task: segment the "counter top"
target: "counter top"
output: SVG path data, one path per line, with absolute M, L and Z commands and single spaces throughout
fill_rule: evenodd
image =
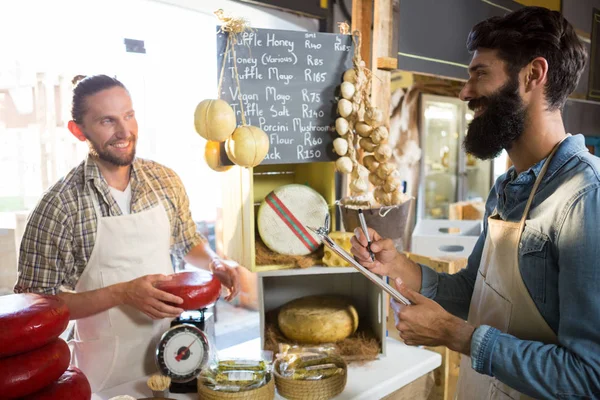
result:
M 345 390 L 334 400 L 370 400 L 382 398 L 392 393 L 441 365 L 441 356 L 436 353 L 416 347 L 409 346 L 388 337 L 386 345 L 387 349 L 387 355 L 375 361 L 362 364 L 351 364 L 348 369 L 348 378 Z M 146 385 L 147 377 L 125 384 L 97 393 L 93 394 L 92 400 L 106 400 L 118 395 L 128 395 L 139 398 L 151 397 L 152 393 Z M 232 357 L 253 357 L 260 353 L 260 340 L 258 338 L 219 352 L 219 358 Z M 169 394 L 170 398 L 180 400 L 197 400 L 199 396 L 195 393 L 187 394 Z M 276 394 L 275 399 L 284 399 Z

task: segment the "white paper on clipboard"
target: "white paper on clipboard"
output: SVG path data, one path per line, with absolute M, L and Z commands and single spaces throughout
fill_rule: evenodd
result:
M 336 244 L 328 235 L 323 233 L 321 229 L 317 229 L 310 227 L 306 227 L 309 229 L 321 238 L 324 244 L 364 275 L 372 282 L 378 286 L 398 302 L 405 305 L 409 305 L 412 303 L 394 288 L 377 275 L 370 271 L 355 260 L 353 256 L 347 252 L 341 247 Z

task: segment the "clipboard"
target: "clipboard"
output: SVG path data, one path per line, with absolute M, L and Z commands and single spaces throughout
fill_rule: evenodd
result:
M 354 259 L 354 257 L 336 243 L 328 236 L 329 232 L 329 215 L 327 215 L 325 221 L 324 227 L 316 228 L 306 226 L 309 230 L 315 233 L 322 241 L 326 246 L 365 276 L 371 281 L 387 293 L 398 302 L 405 305 L 409 305 L 412 303 L 409 300 L 386 282 L 379 276 L 369 270 Z

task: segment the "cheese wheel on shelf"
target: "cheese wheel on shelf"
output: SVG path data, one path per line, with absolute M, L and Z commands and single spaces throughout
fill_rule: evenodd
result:
M 354 333 L 358 327 L 359 320 L 357 311 L 347 298 L 330 295 L 322 295 L 320 296 L 310 296 L 294 300 L 284 305 L 278 313 L 278 324 L 281 331 L 288 339 L 301 343 L 310 343 L 315 344 L 335 342 L 341 341 Z
M 208 306 L 215 303 L 219 297 L 221 289 L 221 283 L 217 277 L 210 273 L 205 271 L 192 271 L 173 274 L 171 280 L 158 282 L 155 286 L 158 289 L 182 298 L 183 304 L 174 304 L 174 306 L 187 310 L 197 310 Z
M 65 372 L 69 365 L 70 359 L 70 351 L 68 346 L 65 341 L 59 338 L 44 346 L 26 353 L 16 355 L 4 358 L 0 360 L 0 394 L 8 399 L 19 398 L 37 392 L 57 380 Z
M 0 344 L 0 357 L 5 357 L 33 350 L 43 346 L 57 338 L 67 327 L 69 320 L 69 311 L 67 306 L 59 297 L 55 296 L 25 293 L 0 296 Z
M 306 228 L 307 226 L 316 227 L 321 227 L 328 212 L 328 206 L 323 196 L 308 186 L 297 184 L 291 184 L 282 186 L 269 193 L 259 207 L 257 218 L 258 232 L 265 245 L 274 252 L 286 255 L 307 255 L 318 249 L 321 244 L 320 238 Z
M 21 400 L 62 400 L 66 399 L 73 400 L 90 400 L 92 395 L 90 385 L 88 380 L 81 370 L 74 366 L 69 366 L 59 379 L 41 390 L 25 397 Z

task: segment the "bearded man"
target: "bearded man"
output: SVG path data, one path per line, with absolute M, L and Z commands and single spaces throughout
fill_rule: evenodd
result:
M 467 45 L 473 56 L 469 69 L 469 78 L 459 96 L 476 112 L 464 142 L 465 150 L 482 159 L 493 158 L 505 149 L 514 165 L 496 181 L 487 200 L 483 231 L 464 270 L 452 275 L 438 273 L 399 254 L 391 241 L 371 231 L 371 250 L 377 257 L 371 262 L 364 235 L 358 229 L 352 240 L 352 252 L 369 270 L 393 278 L 398 288 L 413 304 L 404 308 L 393 302 L 399 335 L 410 345 L 446 346 L 462 353 L 457 399 L 591 399 L 600 397 L 600 270 L 597 247 L 600 242 L 600 159 L 589 154 L 582 135 L 569 136 L 565 131 L 561 113 L 567 98 L 576 87 L 586 61 L 585 51 L 570 23 L 558 12 L 536 7 L 525 7 L 502 17 L 494 17 L 477 24 L 470 33 Z

